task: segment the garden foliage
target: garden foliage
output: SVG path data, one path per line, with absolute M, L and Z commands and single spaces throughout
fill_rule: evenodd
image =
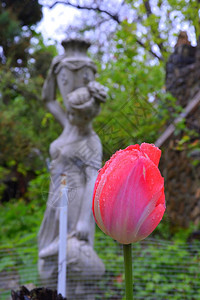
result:
M 50 143 L 60 134 L 61 129 L 51 114 L 47 112 L 41 100 L 41 89 L 52 59 L 57 53 L 55 46 L 46 46 L 41 35 L 36 33 L 34 24 L 41 19 L 40 8 L 37 4 L 37 14 L 34 20 L 25 23 L 15 13 L 12 6 L 9 10 L 7 5 L 1 5 L 0 14 L 0 27 L 4 29 L 0 41 L 2 51 L 0 58 L 0 200 L 1 250 L 11 254 L 15 252 L 16 261 L 12 255 L 6 255 L 0 263 L 0 272 L 8 267 L 17 268 L 18 262 L 25 267 L 28 259 L 36 266 L 37 256 L 37 249 L 31 246 L 36 242 L 37 233 L 42 220 L 48 194 L 48 186 L 50 181 L 48 169 L 48 150 Z M 153 143 L 164 129 L 168 120 L 177 116 L 182 109 L 176 106 L 176 101 L 171 95 L 165 92 L 165 63 L 171 50 L 171 40 L 168 32 L 178 34 L 178 29 L 174 29 L 177 22 L 188 25 L 198 38 L 199 34 L 199 17 L 197 13 L 200 4 L 196 1 L 169 0 L 165 1 L 137 1 L 125 1 L 133 10 L 137 20 L 131 23 L 125 17 L 118 20 L 112 40 L 108 41 L 111 50 L 106 60 L 97 61 L 99 74 L 97 80 L 108 88 L 108 96 L 107 103 L 102 106 L 102 113 L 94 120 L 94 128 L 101 140 L 103 145 L 104 163 L 117 150 L 131 144 L 146 142 Z M 199 279 L 199 250 L 197 246 L 192 253 L 189 246 L 185 249 L 179 245 L 179 236 L 185 242 L 193 227 L 186 232 L 181 229 L 181 235 L 175 237 L 171 244 L 166 244 L 164 249 L 161 245 L 135 245 L 134 251 L 137 261 L 133 262 L 135 282 L 135 292 L 139 299 L 199 299 L 200 289 L 197 283 Z M 102 242 L 95 247 L 99 255 L 105 262 L 107 271 L 113 279 L 103 283 L 104 293 L 104 299 L 110 299 L 116 296 L 116 287 L 119 297 L 123 297 L 121 287 L 123 283 L 121 250 L 115 242 L 104 236 L 98 229 L 95 237 Z M 163 239 L 171 239 L 169 228 L 169 222 L 166 216 L 164 221 L 155 232 L 156 236 Z M 27 259 L 17 248 L 26 245 L 30 251 Z M 185 125 L 180 124 L 176 131 L 185 130 Z M 103 57 L 99 51 L 98 55 L 91 54 L 95 59 Z M 144 3 L 152 5 L 150 14 Z M 182 139 L 178 145 L 182 146 L 186 143 Z M 152 54 L 152 49 L 158 54 L 159 58 Z M 103 19 L 107 14 L 99 12 Z M 17 40 L 24 45 L 19 48 Z M 180 270 L 174 278 L 173 275 L 176 270 Z M 174 106 L 173 115 L 169 108 Z M 108 283 L 111 288 L 106 289 Z M 6 3 L 14 1 L 1 1 Z M 34 276 L 32 282 L 36 280 Z

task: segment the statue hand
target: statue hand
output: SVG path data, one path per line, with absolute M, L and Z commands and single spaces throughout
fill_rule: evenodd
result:
M 101 102 L 105 102 L 106 100 L 107 95 L 106 88 L 98 82 L 94 81 L 92 81 L 88 83 L 88 88 L 91 95 L 93 97 Z
M 86 222 L 79 221 L 77 225 L 76 230 L 75 236 L 80 240 L 83 240 L 88 241 L 89 232 L 90 232 L 89 224 L 85 223 Z

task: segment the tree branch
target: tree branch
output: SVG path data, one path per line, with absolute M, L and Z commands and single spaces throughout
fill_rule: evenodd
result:
M 42 5 L 45 6 L 51 9 L 58 4 L 62 4 L 66 5 L 82 10 L 91 10 L 96 11 L 100 13 L 104 13 L 108 15 L 108 16 L 119 24 L 121 23 L 120 19 L 118 14 L 113 14 L 108 11 L 104 9 L 102 9 L 98 6 L 94 7 L 88 6 L 86 5 L 82 6 L 78 4 L 71 3 L 70 1 L 64 0 L 57 0 L 51 5 L 44 5 L 46 4 Z M 152 55 L 160 61 L 164 60 L 163 59 L 163 58 L 159 56 L 151 49 L 147 51 L 149 51 Z M 137 39 L 136 41 L 139 45 L 145 49 L 146 49 L 146 46 L 141 41 Z M 145 2 L 148 3 L 148 0 Z M 151 8 L 150 11 L 151 13 Z
M 147 16 L 149 16 L 153 13 L 152 12 L 149 0 L 145 0 L 147 1 L 144 1 L 144 5 L 147 13 Z
M 150 49 L 148 50 L 149 52 L 150 53 L 156 58 L 160 61 L 163 61 L 163 57 L 158 56 L 152 49 Z M 137 38 L 136 42 L 142 47 L 147 50 L 146 48 L 147 47 L 143 44 L 145 43 L 143 43 L 139 40 Z
M 109 12 L 97 6 L 96 7 L 86 6 L 82 6 L 78 4 L 74 4 L 69 1 L 65 1 L 60 0 L 56 1 L 51 5 L 42 5 L 45 6 L 51 9 L 58 4 L 62 4 L 66 5 L 82 10 L 91 10 L 96 11 L 98 12 L 107 14 L 109 16 L 119 24 L 120 23 L 119 16 L 118 14 L 112 14 Z
M 144 5 L 146 10 L 147 16 L 148 17 L 149 17 L 153 14 L 152 11 L 151 7 L 150 2 L 149 0 L 143 0 Z M 161 41 L 161 38 L 158 30 L 153 29 L 151 25 L 150 26 L 153 34 L 154 33 Z M 161 52 L 162 53 L 164 46 L 163 48 L 163 43 L 161 42 L 157 44 Z

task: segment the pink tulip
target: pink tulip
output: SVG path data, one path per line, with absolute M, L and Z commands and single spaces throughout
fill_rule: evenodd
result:
M 160 173 L 158 166 L 161 154 L 160 149 L 151 144 L 144 143 L 140 145 L 132 145 L 123 150 L 117 151 L 99 172 L 95 185 L 93 199 L 93 213 L 97 224 L 103 232 L 119 242 L 123 244 L 128 244 L 139 241 L 150 235 L 160 222 L 163 216 L 165 209 L 164 180 Z

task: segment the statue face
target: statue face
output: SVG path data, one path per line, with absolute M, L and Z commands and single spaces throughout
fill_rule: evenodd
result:
M 87 66 L 84 67 L 74 71 L 69 69 L 64 65 L 63 65 L 57 74 L 57 81 L 58 87 L 62 96 L 66 109 L 68 105 L 67 102 L 68 102 L 67 97 L 71 92 L 75 91 L 80 88 L 84 87 L 95 78 L 95 74 L 93 69 Z
M 60 70 L 58 74 L 57 75 L 57 81 L 58 87 L 63 98 L 69 93 L 74 90 L 75 75 L 73 71 L 69 70 L 67 67 L 63 66 Z
M 63 98 L 69 93 L 73 91 L 78 88 L 86 86 L 89 82 L 94 80 L 95 76 L 93 69 L 86 66 L 78 70 L 74 71 L 73 71 L 69 69 L 65 66 L 62 66 L 60 70 L 57 75 L 57 83 L 60 91 Z
M 86 86 L 89 82 L 94 80 L 95 79 L 95 75 L 93 70 L 90 68 L 86 66 L 75 72 L 75 74 L 74 89 L 75 89 Z

